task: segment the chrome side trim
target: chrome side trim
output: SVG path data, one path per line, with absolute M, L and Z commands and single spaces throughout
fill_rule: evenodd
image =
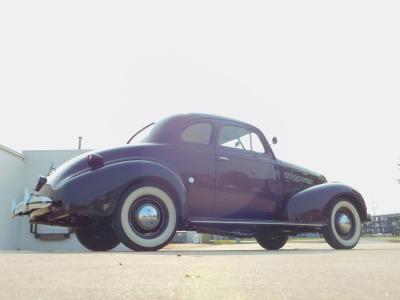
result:
M 231 160 L 230 159 L 229 157 L 221 156 L 216 158 L 218 159 L 217 160 L 222 162 L 227 161 Z
M 257 225 L 266 225 L 287 226 L 292 226 L 313 227 L 321 227 L 325 226 L 325 224 L 317 223 L 310 223 L 288 222 L 283 221 L 265 220 L 202 220 L 198 219 L 200 220 L 189 220 L 189 222 L 197 224 L 226 224 Z

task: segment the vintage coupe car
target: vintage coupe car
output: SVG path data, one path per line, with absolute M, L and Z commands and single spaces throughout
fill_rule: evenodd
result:
M 40 177 L 34 190 L 20 203 L 13 206 L 13 216 L 29 215 L 31 223 L 72 227 L 82 245 L 91 250 L 104 251 L 114 248 L 121 242 L 131 249 L 137 251 L 157 250 L 165 246 L 172 238 L 177 230 L 194 230 L 199 232 L 241 237 L 254 237 L 264 249 L 277 250 L 284 246 L 289 235 L 305 232 L 321 232 L 332 247 L 338 249 L 349 249 L 354 247 L 359 240 L 362 223 L 368 219 L 365 203 L 360 193 L 348 186 L 338 183 L 327 183 L 325 176 L 277 159 L 263 133 L 252 125 L 223 117 L 201 114 L 182 114 L 163 119 L 144 128 L 148 133 L 140 142 L 116 148 L 95 151 L 77 157 L 63 164 L 47 177 Z

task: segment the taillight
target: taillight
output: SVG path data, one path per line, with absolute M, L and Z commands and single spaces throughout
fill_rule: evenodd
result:
M 90 154 L 86 157 L 88 165 L 93 169 L 96 169 L 102 167 L 104 164 L 104 159 L 101 155 L 95 154 Z

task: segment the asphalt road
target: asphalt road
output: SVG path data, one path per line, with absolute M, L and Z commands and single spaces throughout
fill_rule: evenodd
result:
M 0 299 L 185 299 L 400 299 L 400 243 L 362 242 L 352 251 L 337 251 L 322 243 L 289 243 L 280 251 L 264 251 L 256 244 L 241 244 L 217 246 L 171 245 L 162 251 L 149 253 L 121 252 L 96 253 L 82 252 L 58 253 L 0 252 Z

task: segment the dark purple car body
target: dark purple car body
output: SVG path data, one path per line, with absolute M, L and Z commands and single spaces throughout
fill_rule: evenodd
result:
M 328 183 L 324 175 L 278 160 L 274 154 L 266 138 L 260 130 L 249 124 L 217 116 L 198 114 L 183 114 L 170 117 L 157 122 L 147 136 L 142 142 L 110 149 L 96 151 L 75 158 L 61 166 L 50 176 L 41 180 L 34 193 L 40 197 L 46 197 L 52 200 L 52 205 L 45 210 L 31 214 L 31 222 L 79 228 L 84 228 L 93 219 L 105 218 L 113 215 L 119 200 L 129 188 L 142 182 L 151 182 L 165 188 L 171 194 L 177 208 L 177 229 L 238 236 L 254 236 L 260 231 L 295 233 L 311 231 L 321 232 L 329 223 L 332 204 L 339 197 L 345 197 L 355 206 L 362 222 L 367 220 L 366 206 L 361 195 L 351 187 L 337 183 Z M 240 140 L 227 146 L 231 133 L 235 127 L 250 133 L 250 140 L 256 138 L 259 144 L 257 152 L 246 148 Z M 197 124 L 208 128 L 209 136 L 199 142 L 185 136 L 185 130 Z

